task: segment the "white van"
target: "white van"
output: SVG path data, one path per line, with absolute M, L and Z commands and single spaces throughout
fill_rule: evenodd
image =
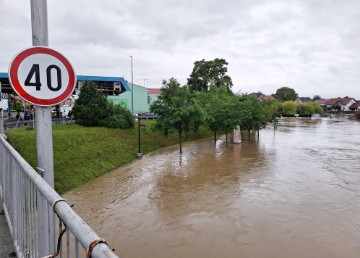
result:
M 68 117 L 69 111 L 73 110 L 72 109 L 72 106 L 66 105 L 64 105 L 60 107 L 61 116 L 65 118 Z

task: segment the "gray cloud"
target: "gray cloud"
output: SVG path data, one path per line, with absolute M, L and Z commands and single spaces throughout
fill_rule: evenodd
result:
M 351 0 L 270 0 L 228 0 L 220 2 L 213 0 L 185 0 L 176 2 L 163 0 L 143 1 L 126 0 L 122 1 L 108 0 L 97 1 L 91 0 L 63 1 L 48 1 L 49 27 L 50 46 L 63 52 L 72 62 L 78 74 L 106 75 L 130 77 L 130 55 L 134 56 L 134 82 L 148 86 L 160 87 L 162 79 L 176 78 L 182 83 L 186 83 L 186 78 L 190 75 L 194 61 L 203 59 L 224 58 L 229 62 L 229 73 L 234 83 L 234 92 L 245 92 L 262 91 L 268 94 L 274 93 L 277 88 L 284 86 L 292 87 L 302 96 L 312 96 L 316 94 L 326 97 L 349 95 L 359 99 L 360 65 L 360 37 L 358 26 L 360 22 L 360 2 Z M 0 0 L 0 9 L 7 10 L 0 18 L 0 29 L 4 32 L 0 45 L 0 71 L 6 71 L 11 58 L 21 50 L 31 46 L 30 3 L 20 1 Z

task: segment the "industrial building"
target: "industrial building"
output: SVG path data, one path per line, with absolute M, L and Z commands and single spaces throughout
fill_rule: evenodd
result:
M 78 75 L 76 85 L 72 96 L 62 104 L 68 106 L 72 106 L 80 93 L 82 85 L 86 81 L 90 81 L 94 82 L 98 89 L 112 102 L 126 108 L 134 114 L 149 112 L 150 104 L 155 101 L 160 93 L 160 89 L 149 89 L 139 85 L 129 83 L 122 77 L 89 76 Z M 7 100 L 19 99 L 9 83 L 8 73 L 0 73 L 0 108 L 7 110 L 11 109 L 11 101 Z

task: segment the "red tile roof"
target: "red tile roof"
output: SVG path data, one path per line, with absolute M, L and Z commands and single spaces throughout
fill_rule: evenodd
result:
M 273 96 L 269 95 L 264 95 L 260 97 L 263 101 L 265 101 L 274 100 L 275 98 Z
M 149 88 L 148 90 L 148 94 L 161 94 L 161 89 L 155 88 Z
M 360 106 L 360 102 L 356 102 L 358 103 L 354 103 L 348 108 L 353 109 L 358 109 Z
M 326 105 L 335 105 L 336 103 L 340 103 L 341 105 L 345 105 L 349 103 L 353 98 L 346 97 L 344 98 L 335 98 L 329 99 L 326 103 Z
M 326 99 L 318 99 L 314 101 L 316 104 L 321 105 L 326 105 L 326 104 L 328 100 Z

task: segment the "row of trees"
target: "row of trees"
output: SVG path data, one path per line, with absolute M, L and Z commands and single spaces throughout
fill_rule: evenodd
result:
M 314 103 L 306 103 L 298 106 L 294 101 L 299 96 L 293 89 L 286 87 L 279 88 L 274 95 L 275 99 L 268 101 L 259 100 L 256 96 L 251 96 L 235 94 L 230 90 L 233 85 L 231 78 L 227 74 L 227 67 L 228 63 L 223 59 L 216 58 L 210 61 L 203 60 L 194 62 L 194 67 L 190 76 L 187 81 L 187 85 L 181 86 L 177 80 L 172 77 L 169 81 L 163 80 L 161 95 L 150 107 L 150 111 L 158 115 L 158 119 L 155 125 L 155 129 L 163 131 L 166 135 L 173 131 L 177 132 L 179 136 L 180 152 L 182 152 L 182 142 L 183 134 L 192 131 L 197 131 L 201 125 L 205 126 L 209 129 L 214 132 L 214 137 L 216 142 L 216 135 L 219 131 L 227 133 L 239 125 L 242 130 L 247 130 L 249 134 L 253 130 L 258 131 L 266 127 L 266 124 L 282 114 L 291 115 L 298 113 L 302 115 L 310 115 L 316 113 L 322 113 L 322 108 Z
M 309 117 L 314 114 L 322 114 L 324 113 L 324 109 L 320 106 L 314 102 L 307 102 L 300 104 L 295 103 L 297 102 L 291 101 L 286 101 L 282 103 L 281 108 L 281 112 L 283 115 L 290 116 L 297 114 L 301 116 L 307 116 Z
M 259 130 L 265 127 L 267 123 L 275 118 L 278 114 L 278 101 L 274 101 L 264 102 L 254 97 L 233 94 L 226 85 L 220 86 L 211 83 L 207 90 L 205 87 L 195 90 L 188 85 L 182 86 L 176 79 L 172 78 L 169 81 L 163 80 L 162 92 L 158 99 L 150 107 L 150 111 L 159 116 L 155 124 L 155 128 L 164 132 L 165 136 L 171 132 L 177 132 L 179 136 L 180 152 L 182 152 L 182 142 L 183 134 L 192 131 L 197 132 L 200 126 L 205 126 L 214 132 L 215 141 L 217 132 L 221 131 L 226 133 L 232 130 L 239 125 L 243 130 L 247 130 L 250 134 L 251 130 Z
M 227 62 L 223 59 L 216 59 L 209 61 L 202 60 L 194 63 L 194 67 L 187 84 L 183 86 L 174 78 L 163 82 L 161 94 L 158 98 L 150 107 L 150 111 L 159 115 L 154 128 L 163 131 L 165 135 L 176 131 L 179 135 L 180 151 L 182 153 L 182 143 L 183 135 L 191 131 L 197 132 L 200 126 L 204 126 L 214 132 L 215 142 L 218 132 L 225 132 L 227 138 L 227 132 L 231 131 L 237 126 L 249 133 L 253 130 L 259 131 L 266 127 L 267 123 L 273 120 L 281 114 L 290 115 L 297 113 L 304 115 L 310 115 L 314 113 L 321 113 L 322 109 L 313 103 L 306 103 L 298 106 L 293 100 L 297 95 L 293 89 L 285 87 L 279 89 L 276 93 L 276 99 L 268 101 L 263 101 L 254 96 L 234 94 L 231 90 L 232 80 L 227 74 Z M 134 126 L 134 120 L 129 111 L 111 103 L 98 91 L 94 83 L 85 81 L 80 95 L 74 106 L 73 110 L 77 123 L 88 126 L 102 126 L 118 128 L 130 128 Z M 282 103 L 278 100 L 288 100 Z

